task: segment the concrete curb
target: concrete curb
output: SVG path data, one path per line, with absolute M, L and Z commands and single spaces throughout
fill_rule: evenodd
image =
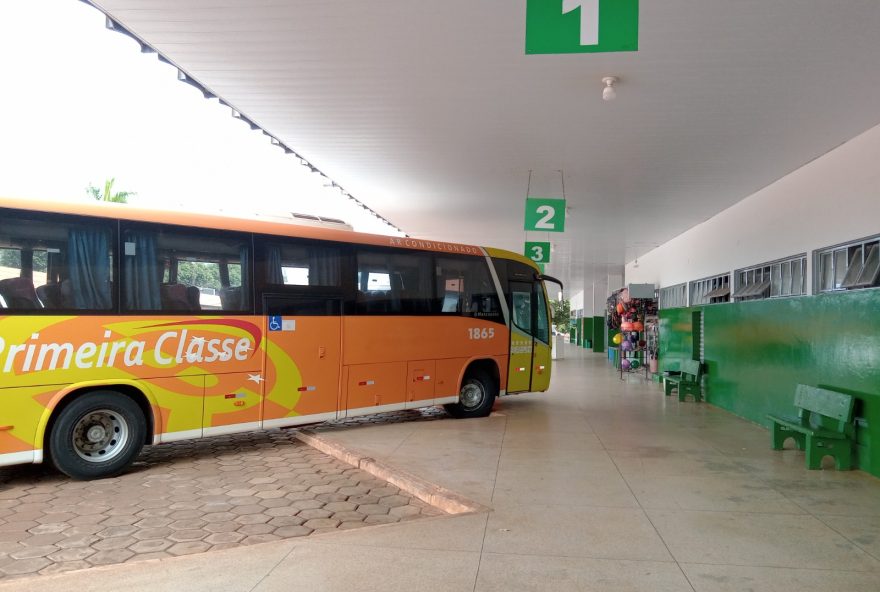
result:
M 367 456 L 362 453 L 327 439 L 310 431 L 300 431 L 295 436 L 304 443 L 326 454 L 369 473 L 376 477 L 386 481 L 430 505 L 451 514 L 485 512 L 491 509 L 440 486 L 429 482 L 408 472 Z

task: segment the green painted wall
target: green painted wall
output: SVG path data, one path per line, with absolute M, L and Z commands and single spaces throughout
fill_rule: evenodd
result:
M 684 359 L 692 359 L 692 311 L 699 309 L 695 308 L 686 308 L 664 309 L 660 311 L 659 352 L 658 365 L 661 372 L 667 370 L 679 370 L 679 360 Z
M 857 398 L 856 415 L 860 420 L 857 451 L 859 468 L 880 477 L 880 290 L 865 290 L 844 293 L 718 305 L 701 307 L 704 315 L 706 378 L 706 395 L 709 402 L 767 427 L 767 413 L 794 415 L 793 395 L 796 384 L 801 383 L 827 387 L 853 394 Z M 692 355 L 691 313 L 698 308 L 662 310 L 660 314 L 661 370 L 673 368 L 676 359 Z
M 582 346 L 586 348 L 590 347 L 592 342 L 593 337 L 593 333 L 594 319 L 590 317 L 583 318 L 583 323 L 584 329 L 583 334 L 584 336 Z
M 604 317 L 595 316 L 593 319 L 592 348 L 595 353 L 603 353 L 605 350 L 605 342 L 604 338 L 605 334 L 605 326 Z

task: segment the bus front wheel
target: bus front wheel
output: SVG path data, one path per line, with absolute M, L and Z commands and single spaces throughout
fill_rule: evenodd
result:
M 470 373 L 466 376 L 461 386 L 458 403 L 444 405 L 445 409 L 455 418 L 468 418 L 485 417 L 489 415 L 491 411 L 498 392 L 498 386 L 493 378 L 486 371 L 478 370 Z
M 121 472 L 130 465 L 142 449 L 146 435 L 146 424 L 143 413 L 136 402 L 121 393 L 113 391 L 94 391 L 79 396 L 62 410 L 54 423 L 49 436 L 49 457 L 58 470 L 76 479 L 93 479 L 110 477 Z

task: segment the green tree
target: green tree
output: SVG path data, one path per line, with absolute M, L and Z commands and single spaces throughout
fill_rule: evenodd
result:
M 0 266 L 21 269 L 21 263 L 20 250 L 8 248 L 0 249 Z
M 551 306 L 553 321 L 554 325 L 558 331 L 565 334 L 569 334 L 570 322 L 570 315 L 571 313 L 569 300 L 551 300 Z
M 213 288 L 217 290 L 222 288 L 220 277 L 219 263 L 210 262 L 190 261 L 182 261 L 178 263 L 178 281 L 186 285 L 195 286 L 202 288 Z M 230 286 L 234 287 L 241 285 L 241 270 L 239 264 L 228 264 L 228 271 Z
M 121 191 L 113 192 L 113 186 L 115 182 L 115 178 L 108 178 L 105 182 L 103 191 L 90 183 L 86 190 L 88 195 L 99 201 L 118 203 L 126 203 L 129 197 L 136 195 L 136 192 L 126 191 Z
M 218 265 L 216 263 L 198 262 L 183 261 L 178 263 L 178 281 L 183 284 L 205 288 L 221 289 Z

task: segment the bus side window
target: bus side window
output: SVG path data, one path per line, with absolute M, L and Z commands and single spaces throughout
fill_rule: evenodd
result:
M 455 314 L 489 320 L 503 323 L 500 303 L 495 285 L 484 260 L 476 257 L 461 258 L 447 257 L 438 257 L 436 261 L 437 291 L 434 301 L 434 314 Z
M 133 224 L 123 230 L 123 275 L 122 291 L 123 311 L 158 311 L 185 314 L 208 312 L 226 312 L 248 314 L 252 311 L 251 300 L 252 282 L 250 278 L 250 237 L 237 234 L 213 231 L 203 231 L 167 226 Z
M 268 284 L 279 286 L 305 286 L 335 288 L 341 287 L 341 273 L 342 257 L 340 249 L 334 246 L 307 244 L 270 244 L 265 247 L 265 274 Z
M 8 309 L 48 314 L 58 311 L 109 311 L 113 309 L 113 238 L 112 225 L 104 222 L 84 222 L 77 218 L 54 216 L 47 219 L 7 218 L 0 222 L 0 296 Z
M 394 314 L 417 315 L 426 315 L 430 312 L 432 296 L 431 291 L 431 256 L 427 253 L 406 253 L 363 250 L 357 254 L 357 273 L 356 314 L 371 315 Z

